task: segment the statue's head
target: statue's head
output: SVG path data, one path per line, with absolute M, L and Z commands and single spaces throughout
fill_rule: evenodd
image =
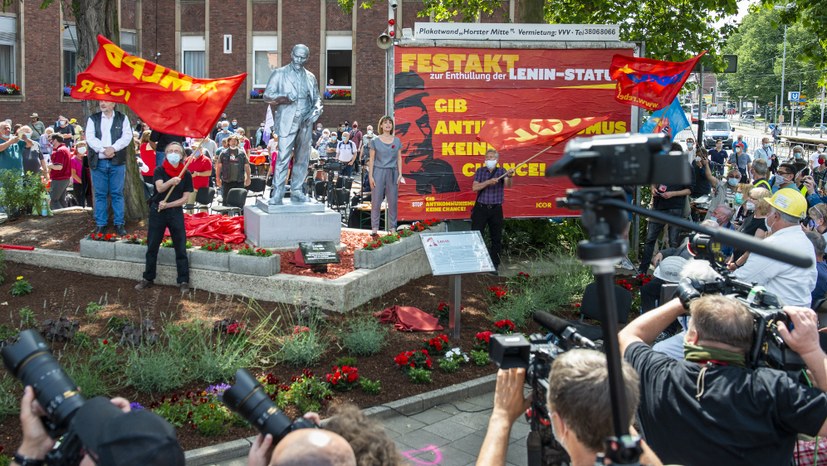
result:
M 307 60 L 309 56 L 309 47 L 303 44 L 296 44 L 293 48 L 291 54 L 292 59 L 292 63 L 295 68 L 299 68 L 303 67 Z

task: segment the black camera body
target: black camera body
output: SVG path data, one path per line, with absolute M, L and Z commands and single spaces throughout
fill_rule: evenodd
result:
M 788 315 L 784 312 L 777 296 L 762 287 L 734 279 L 718 254 L 721 246 L 710 241 L 709 235 L 697 234 L 690 240 L 690 246 L 698 259 L 708 260 L 713 269 L 721 275 L 722 279 L 703 283 L 693 280 L 685 279 L 679 286 L 678 294 L 683 293 L 689 285 L 700 294 L 721 294 L 732 298 L 744 304 L 750 311 L 754 320 L 753 343 L 747 356 L 747 365 L 752 368 L 765 367 L 791 372 L 797 372 L 807 367 L 800 356 L 786 345 L 778 331 L 777 322 L 783 322 L 791 330 L 792 324 Z
M 228 407 L 240 415 L 263 434 L 271 434 L 274 439 L 274 445 L 283 439 L 286 435 L 295 430 L 303 428 L 316 428 L 317 426 L 307 419 L 301 418 L 291 421 L 289 417 L 280 411 L 265 392 L 263 387 L 246 369 L 238 369 L 235 376 L 236 383 L 221 395 L 222 402 Z
M 50 436 L 54 439 L 61 439 L 58 448 L 51 450 L 47 456 L 47 465 L 77 465 L 82 458 L 82 445 L 79 438 L 70 426 L 73 417 L 86 401 L 75 382 L 67 375 L 52 354 L 47 343 L 36 330 L 25 330 L 18 335 L 14 343 L 3 347 L 1 352 L 4 364 L 11 374 L 20 380 L 24 386 L 32 386 L 37 400 L 46 412 L 46 416 L 42 420 Z

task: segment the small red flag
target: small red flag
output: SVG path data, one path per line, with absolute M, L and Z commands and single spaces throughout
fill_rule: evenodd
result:
M 617 90 L 616 101 L 626 104 L 638 106 L 652 111 L 667 107 L 675 98 L 697 62 L 707 51 L 703 51 L 698 55 L 684 62 L 672 62 L 621 55 L 614 55 L 610 68 L 610 77 L 617 81 Z
M 563 142 L 589 127 L 608 119 L 608 114 L 607 116 L 576 118 L 564 120 L 556 119 L 524 119 L 502 118 L 489 118 L 483 126 L 477 136 L 478 140 L 487 142 L 499 150 L 503 150 L 521 147 L 542 145 L 552 146 Z
M 209 133 L 234 94 L 245 78 L 247 73 L 213 80 L 194 78 L 136 56 L 130 55 L 103 36 L 98 35 L 99 48 L 89 67 L 77 76 L 77 84 L 71 89 L 71 96 L 76 99 L 109 101 L 126 104 L 145 122 L 156 131 L 181 136 L 202 137 Z

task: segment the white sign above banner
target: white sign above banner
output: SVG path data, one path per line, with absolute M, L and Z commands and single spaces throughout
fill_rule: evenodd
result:
M 554 24 L 479 23 L 443 23 L 415 22 L 414 36 L 415 40 L 470 40 L 489 41 L 493 40 L 516 41 L 619 41 L 619 27 L 615 25 Z

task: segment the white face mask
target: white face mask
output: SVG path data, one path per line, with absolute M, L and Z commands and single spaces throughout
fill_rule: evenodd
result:
M 700 163 L 701 161 L 701 157 L 696 156 L 694 159 L 694 160 L 696 163 Z
M 170 164 L 174 165 L 174 166 L 179 164 L 181 160 L 181 154 L 177 153 L 175 153 L 169 152 L 171 153 L 166 153 L 166 158 L 169 162 Z
M 770 225 L 769 224 L 769 218 L 767 217 L 765 217 L 764 221 L 766 229 L 767 232 L 770 233 L 772 232 L 772 229 Z
M 687 142 L 687 146 L 688 150 L 690 150 L 694 148 L 694 143 L 692 142 Z
M 372 129 L 368 129 L 367 132 L 368 135 L 372 135 L 373 134 L 373 130 Z
M 486 167 L 490 170 L 492 170 L 496 167 L 497 161 L 498 160 L 486 160 L 485 163 Z
M 745 205 L 747 209 L 747 210 L 751 211 L 754 210 L 755 206 L 756 205 L 752 202 L 747 201 Z
M 86 153 L 87 152 L 87 148 L 85 147 L 79 147 L 76 149 L 78 153 L 82 155 Z

